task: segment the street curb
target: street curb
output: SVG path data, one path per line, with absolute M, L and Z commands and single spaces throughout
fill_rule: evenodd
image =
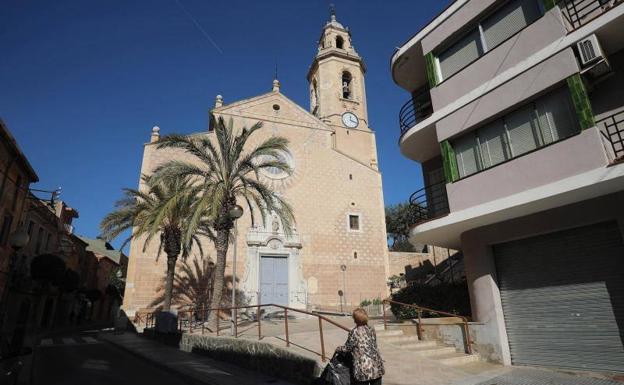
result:
M 206 382 L 199 379 L 173 367 L 169 366 L 163 362 L 152 359 L 134 350 L 128 348 L 121 344 L 113 342 L 109 339 L 105 338 L 99 338 L 100 340 L 109 344 L 134 356 L 152 364 L 158 368 L 180 377 L 185 382 L 186 382 L 190 385 L 222 385 L 211 380 L 211 382 Z M 173 349 L 176 348 L 168 346 Z M 138 337 L 141 338 L 146 338 L 144 337 Z

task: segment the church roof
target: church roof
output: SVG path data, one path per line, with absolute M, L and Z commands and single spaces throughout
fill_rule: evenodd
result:
M 296 103 L 280 92 L 276 91 L 273 91 L 238 101 L 215 108 L 211 111 L 213 114 L 232 115 L 241 116 L 264 121 L 272 121 L 311 128 L 333 131 L 333 129 L 317 117 Z

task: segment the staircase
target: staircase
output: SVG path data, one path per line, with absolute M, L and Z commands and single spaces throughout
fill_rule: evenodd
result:
M 441 364 L 451 366 L 460 366 L 479 361 L 478 355 L 470 355 L 463 352 L 458 352 L 454 346 L 449 346 L 443 345 L 434 340 L 419 340 L 417 336 L 413 336 L 405 335 L 402 330 L 394 329 L 384 330 L 382 325 L 375 325 L 378 342 L 383 351 L 383 345 L 390 345 L 410 353 L 408 354 L 415 358 L 427 358 L 433 360 Z

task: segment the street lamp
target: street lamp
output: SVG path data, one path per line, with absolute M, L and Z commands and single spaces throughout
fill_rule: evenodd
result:
M 240 205 L 236 205 L 230 209 L 228 213 L 229 217 L 234 221 L 234 233 L 233 256 L 233 262 L 232 285 L 232 291 L 231 298 L 232 302 L 231 317 L 232 321 L 231 332 L 234 337 L 236 334 L 236 310 L 234 309 L 236 305 L 236 296 L 235 298 L 236 290 L 236 270 L 237 248 L 237 237 L 238 233 L 237 226 L 237 221 L 243 214 L 243 209 Z
M 346 272 L 347 266 L 344 264 L 343 263 L 340 267 L 340 268 L 343 273 L 343 289 L 342 291 L 343 293 L 341 297 L 342 297 L 341 306 L 341 313 L 342 311 L 342 304 L 343 300 L 346 307 L 347 302 L 346 301 Z

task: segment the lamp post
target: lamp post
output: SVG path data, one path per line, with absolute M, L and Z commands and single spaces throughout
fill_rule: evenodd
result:
M 240 205 L 236 205 L 230 209 L 228 214 L 234 222 L 234 233 L 233 256 L 232 290 L 231 299 L 232 306 L 231 313 L 231 317 L 232 321 L 231 330 L 232 336 L 235 336 L 236 332 L 236 311 L 234 308 L 236 305 L 236 271 L 237 249 L 237 238 L 238 234 L 237 225 L 237 221 L 243 214 L 243 209 Z
M 347 266 L 344 264 L 343 263 L 340 267 L 340 268 L 343 273 L 343 288 L 342 293 L 343 291 L 342 297 L 342 301 L 344 301 L 345 306 L 345 308 L 347 303 L 346 300 L 346 272 Z M 342 311 L 342 304 L 341 306 L 341 313 Z

